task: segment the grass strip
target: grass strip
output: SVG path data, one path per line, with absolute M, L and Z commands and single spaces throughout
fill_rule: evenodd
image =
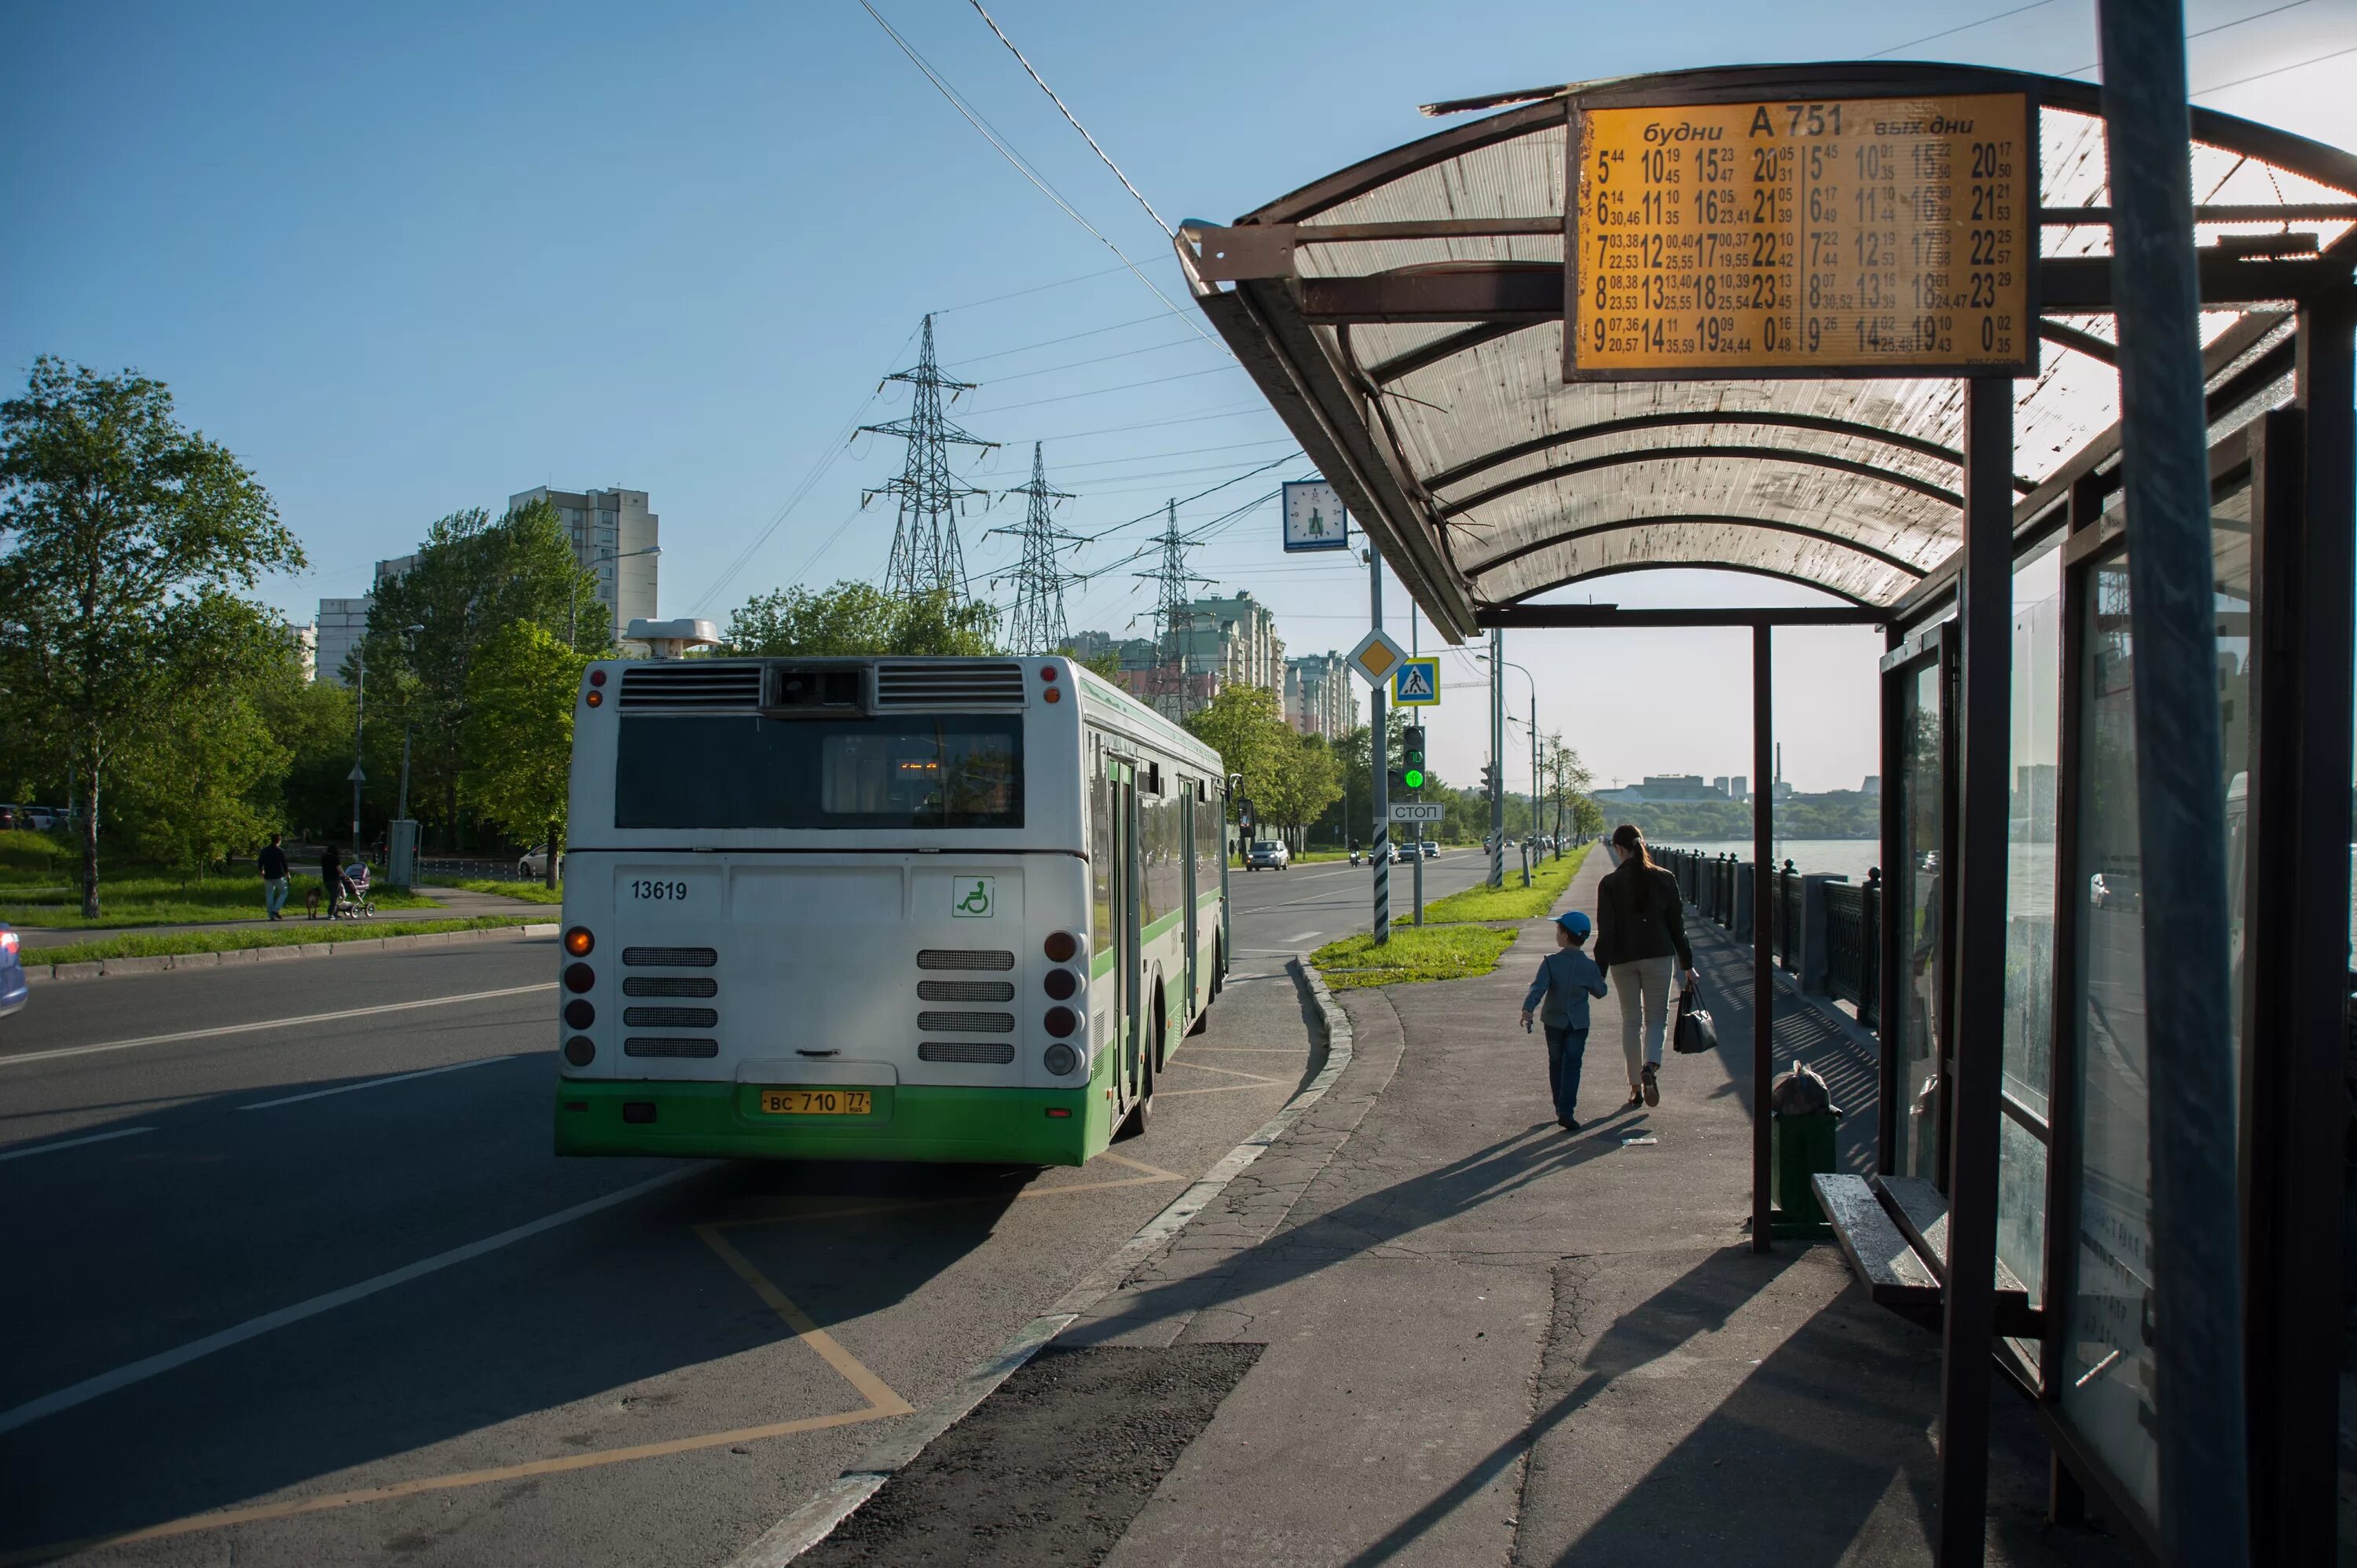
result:
M 264 910 L 264 888 L 259 877 L 222 876 L 199 884 L 152 875 L 101 877 L 101 915 L 93 920 L 81 915 L 80 886 L 25 887 L 0 882 L 0 919 L 25 929 L 91 930 L 260 918 Z M 434 909 L 439 907 L 432 899 L 379 884 L 372 895 L 379 909 Z M 301 912 L 307 894 L 319 886 L 317 876 L 290 877 L 289 908 Z
M 508 928 L 534 923 L 536 917 L 524 914 L 423 921 L 297 921 L 283 926 L 248 929 L 132 936 L 23 950 L 21 956 L 27 968 L 102 960 L 214 952 Z
M 1515 937 L 1515 931 L 1476 925 L 1420 928 L 1394 925 L 1388 944 L 1376 946 L 1371 934 L 1361 934 L 1328 944 L 1312 953 L 1309 961 L 1319 968 L 1330 987 L 1337 990 L 1474 977 L 1491 972 Z
M 535 904 L 561 905 L 565 897 L 562 881 L 553 889 L 537 881 L 507 880 L 486 878 L 435 878 L 427 879 L 429 885 L 508 897 Z
M 1492 920 L 1525 919 L 1544 916 L 1563 893 L 1582 865 L 1592 844 L 1583 844 L 1566 853 L 1561 860 L 1545 859 L 1534 867 L 1531 886 L 1521 886 L 1519 865 L 1514 858 L 1508 859 L 1505 874 L 1506 886 L 1497 888 L 1478 886 L 1427 903 L 1425 912 L 1426 925 Z

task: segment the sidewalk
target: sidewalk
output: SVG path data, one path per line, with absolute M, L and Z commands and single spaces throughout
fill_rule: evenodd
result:
M 1749 955 L 1716 932 L 1697 935 L 1696 956 L 1726 1047 L 1719 1057 L 1669 1058 L 1659 1108 L 1625 1111 L 1616 1002 L 1599 1003 L 1587 1058 L 1580 1134 L 1563 1134 L 1546 1108 L 1542 1047 L 1515 1020 L 1545 923 L 1530 921 L 1498 972 L 1477 980 L 1344 993 L 1356 1057 L 1335 1088 L 1188 1229 L 1061 1337 L 1071 1345 L 1263 1341 L 1268 1348 L 1160 1486 L 1107 1562 L 1116 1568 L 1243 1563 L 1877 1564 L 1929 1563 L 1939 1338 L 1866 1302 L 1832 1244 L 1749 1251 Z M 2002 1386 L 1996 1396 L 1989 1561 L 2002 1564 L 2126 1563 L 2115 1542 L 2044 1526 L 2045 1459 L 2025 1403 Z M 1863 1162 L 1873 1133 L 1873 1063 L 1825 1022 L 1789 1002 L 1779 1007 L 1778 1070 L 1796 1054 L 1820 1060 L 1846 1117 L 1845 1160 Z M 1591 909 L 1605 857 L 1595 855 L 1566 894 L 1567 906 Z

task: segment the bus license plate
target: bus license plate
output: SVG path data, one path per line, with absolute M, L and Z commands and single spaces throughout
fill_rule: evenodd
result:
M 766 1089 L 760 1092 L 760 1108 L 765 1114 L 868 1116 L 871 1112 L 871 1094 L 866 1090 Z

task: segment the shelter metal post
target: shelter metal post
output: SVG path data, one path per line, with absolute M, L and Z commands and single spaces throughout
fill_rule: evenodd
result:
M 1752 639 L 1754 877 L 1753 882 L 1753 1018 L 1752 1246 L 1756 1253 L 1771 1251 L 1770 1138 L 1770 1104 L 1772 1064 L 1774 881 L 1768 873 L 1772 848 L 1772 702 L 1771 628 L 1764 623 L 1754 627 Z
M 1490 672 L 1491 787 L 1491 863 L 1488 886 L 1502 888 L 1504 822 L 1503 788 L 1503 685 L 1502 629 L 1493 626 L 1491 636 Z
M 1985 1552 L 1989 1396 L 1993 1365 L 1999 1100 L 2002 1049 L 2008 798 L 2012 545 L 2012 386 L 2004 377 L 1980 376 L 1967 381 L 1961 623 L 1961 756 L 1951 810 L 1958 824 L 1949 1173 L 1949 1256 L 1944 1288 L 1937 1562 L 1944 1568 L 1981 1563 Z
M 1879 965 L 1878 1081 L 1876 1169 L 1884 1176 L 1896 1173 L 1904 1012 L 1898 1001 L 1904 980 L 1902 953 L 1911 920 L 1902 918 L 1892 891 L 1908 886 L 1910 878 L 1901 869 L 1910 858 L 1905 811 L 1907 752 L 1904 696 L 1901 681 L 1886 672 L 1879 685 L 1881 794 L 1879 804 L 1880 862 L 1884 871 L 1878 952 L 1872 960 Z M 1906 639 L 1901 628 L 1893 625 L 1886 630 L 1886 650 L 1895 652 Z
M 1388 819 L 1387 734 L 1384 681 L 1374 682 L 1371 693 L 1371 789 L 1373 817 L 1372 837 L 1373 941 L 1378 945 L 1386 945 L 1390 936 L 1389 891 L 1390 841 Z M 1383 628 L 1382 592 L 1383 555 L 1372 549 L 1367 551 L 1370 569 L 1371 620 L 1373 630 Z
M 2160 1543 L 2171 1560 L 2234 1568 L 2248 1561 L 2249 1527 L 2239 1213 L 2233 1122 L 2215 1113 L 2234 1093 L 2229 1064 L 2231 973 L 2224 921 L 2166 918 L 2175 912 L 2226 909 L 2222 736 L 2217 689 L 2216 584 L 2190 179 L 2182 6 L 2175 0 L 2099 0 L 2098 20 L 2114 236 L 2112 282 L 2117 324 L 2123 484 L 2126 500 L 2139 864 L 2143 887 L 2142 944 L 2151 1188 L 2151 1272 Z
M 2336 1385 L 2314 1371 L 2316 1347 L 2336 1342 L 2340 1271 L 2318 1263 L 2337 1252 L 2342 1192 L 2341 1055 L 2346 1037 L 2348 859 L 2324 851 L 2345 827 L 2351 768 L 2352 514 L 2352 338 L 2357 331 L 2357 292 L 2341 290 L 2303 308 L 2299 318 L 2297 406 L 2267 413 L 2251 430 L 2257 745 L 2248 777 L 2246 835 L 2252 849 L 2245 886 L 2244 1079 L 2253 1561 L 2329 1562 L 2335 1552 Z

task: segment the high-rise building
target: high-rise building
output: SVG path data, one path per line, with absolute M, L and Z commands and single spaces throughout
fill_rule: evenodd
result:
M 1285 661 L 1284 714 L 1288 722 L 1305 735 L 1320 735 L 1338 744 L 1357 725 L 1357 705 L 1350 668 L 1343 655 L 1332 652 L 1287 658 Z
M 349 685 L 344 666 L 365 635 L 372 597 L 363 596 L 349 598 L 324 598 L 319 601 L 314 638 L 314 665 L 317 678 Z
M 317 673 L 317 648 L 318 628 L 316 620 L 308 624 L 287 623 L 285 633 L 301 668 L 303 680 L 307 682 L 316 681 Z
M 554 506 L 580 565 L 597 578 L 597 601 L 617 637 L 636 618 L 657 619 L 659 517 L 649 510 L 647 493 L 617 489 L 582 492 L 557 491 L 544 485 L 510 497 L 511 510 L 544 499 Z M 586 601 L 580 613 L 591 613 Z

